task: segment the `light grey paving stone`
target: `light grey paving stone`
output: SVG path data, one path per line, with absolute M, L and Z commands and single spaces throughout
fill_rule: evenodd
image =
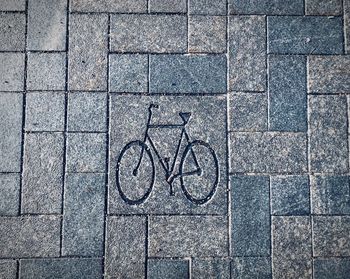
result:
M 343 1 L 344 8 L 343 6 L 344 12 L 343 18 L 344 22 L 344 31 L 345 41 L 344 39 L 345 47 L 345 52 L 346 54 L 350 54 L 350 1 Z
M 221 53 L 226 52 L 226 17 L 220 16 L 189 16 L 189 52 L 195 53 L 196 52 Z
M 0 173 L 0 216 L 6 216 L 17 215 L 18 213 L 19 206 L 20 184 L 20 173 Z
M 183 260 L 161 259 L 150 259 L 149 258 L 147 267 L 148 271 L 147 274 L 148 278 L 157 279 L 162 279 L 166 278 L 171 279 L 190 279 L 189 262 L 188 260 Z
M 61 213 L 62 189 L 63 185 L 64 137 L 62 133 L 33 133 L 25 135 L 22 189 L 22 213 L 41 213 L 45 214 L 54 213 Z
M 24 65 L 25 55 L 22 53 L 0 53 L 0 91 L 23 91 L 24 87 Z
M 196 257 L 217 257 L 228 256 L 228 231 L 227 216 L 155 216 L 150 218 L 149 223 L 149 232 L 148 236 L 149 240 L 149 248 L 148 252 L 150 257 L 183 257 L 187 256 Z
M 109 90 L 113 92 L 131 92 L 140 93 L 148 91 L 148 55 L 132 54 L 111 54 L 109 61 Z
M 60 228 L 61 218 L 57 216 L 38 216 L 12 217 L 0 217 L 0 258 L 15 258 L 38 257 L 55 257 L 59 256 L 60 244 Z
M 16 279 L 17 277 L 17 264 L 16 260 L 0 260 L 0 278 L 5 279 Z
M 72 14 L 70 17 L 70 32 L 69 45 L 68 74 L 69 72 L 68 81 L 70 90 L 96 91 L 98 90 L 102 91 L 107 90 L 107 76 L 108 36 L 108 14 Z
M 161 13 L 186 13 L 187 11 L 187 1 L 185 0 L 149 0 L 149 9 L 152 14 L 152 12 Z
M 204 259 L 194 258 L 196 259 L 192 259 L 191 266 L 192 267 L 191 274 L 191 278 L 196 279 L 229 279 L 230 277 L 230 263 L 229 259 L 216 258 L 208 259 Z
M 333 16 L 342 15 L 342 0 L 325 0 L 321 1 L 317 0 L 305 0 L 305 11 L 307 15 L 326 15 Z
M 313 251 L 315 257 L 350 257 L 350 216 L 313 216 Z
M 68 133 L 67 148 L 67 162 L 66 167 L 68 172 L 105 172 L 106 152 L 106 133 Z
M 237 256 L 265 256 L 270 255 L 270 225 L 269 178 L 266 176 L 234 176 L 230 178 L 231 184 L 231 225 L 230 223 L 232 233 L 231 238 L 232 255 Z
M 117 217 L 108 217 L 107 222 L 106 254 L 105 271 L 106 278 L 131 278 L 145 278 L 146 245 L 146 217 L 138 216 L 119 216 Z
M 261 16 L 233 16 L 229 18 L 229 80 L 230 90 L 239 91 L 265 91 L 266 87 L 266 28 L 265 17 Z
M 228 0 L 230 14 L 250 14 L 254 15 L 259 14 L 266 15 L 264 14 L 271 15 L 304 15 L 304 5 L 303 0 L 252 0 L 248 1 L 242 0 Z
M 294 216 L 301 215 L 310 215 L 310 195 L 309 180 L 307 175 L 303 175 L 301 176 L 272 176 L 270 184 L 271 184 L 271 214 L 276 215 L 290 215 Z
M 350 56 L 308 56 L 308 93 L 350 93 Z
M 20 172 L 21 143 L 22 127 L 22 109 L 23 99 L 22 94 L 14 93 L 8 93 L 0 92 L 0 131 L 2 131 L 0 134 L 0 152 L 1 156 L 0 165 L 0 172 Z
M 232 278 L 239 279 L 259 278 L 260 279 L 268 279 L 272 278 L 271 259 L 266 257 L 234 257 L 231 264 Z
M 349 167 L 348 165 L 347 126 L 347 103 L 346 96 L 326 96 L 309 96 L 309 128 L 310 136 L 309 140 L 310 156 L 310 164 L 312 173 L 313 172 L 340 173 L 347 172 Z
M 145 14 L 141 15 L 123 14 L 113 15 L 111 17 L 110 45 L 111 51 L 124 52 L 145 52 L 164 53 L 175 52 L 175 53 L 187 51 L 187 19 L 185 15 L 153 15 Z
M 147 0 L 89 0 L 71 0 L 70 7 L 71 11 L 90 12 L 105 12 L 126 13 L 147 13 Z
M 153 93 L 226 93 L 226 59 L 225 55 L 150 55 L 150 92 Z
M 98 131 L 103 132 L 107 130 L 107 93 L 99 92 L 74 92 L 68 94 L 68 131 Z
M 65 256 L 103 256 L 104 224 L 105 194 L 105 174 L 80 174 L 70 174 L 66 175 L 65 189 L 64 194 L 63 240 L 62 247 L 62 254 Z
M 53 278 L 68 279 L 78 279 L 82 278 L 87 279 L 91 279 L 102 278 L 103 274 L 102 261 L 101 259 L 91 258 L 78 258 L 56 258 L 54 259 L 28 259 L 20 260 L 20 266 L 19 273 L 21 279 L 49 279 Z
M 189 13 L 192 14 L 213 15 L 226 15 L 226 0 L 218 0 L 214 1 L 208 0 L 189 0 Z
M 28 0 L 28 50 L 66 50 L 67 10 L 67 0 Z
M 0 13 L 0 51 L 23 51 L 25 47 L 25 25 L 26 23 L 25 14 L 19 13 Z M 0 8 L 1 11 L 1 5 Z
M 25 1 L 27 0 L 2 0 L 0 3 L 0 11 L 25 11 Z
M 311 224 L 309 217 L 299 216 L 282 217 L 272 216 L 272 264 L 273 278 L 312 278 L 312 267 Z
M 268 132 L 264 133 L 256 132 L 252 133 L 242 132 L 230 134 L 230 149 L 231 171 L 241 173 L 299 173 L 307 171 L 307 163 L 306 152 L 307 148 L 306 141 L 306 135 L 302 133 L 284 133 Z
M 314 278 L 317 279 L 330 279 L 328 278 L 337 279 L 346 279 L 349 277 L 350 271 L 350 259 L 344 258 L 329 258 L 327 259 L 314 259 L 314 263 L 313 267 L 314 271 Z
M 64 131 L 65 111 L 65 92 L 28 92 L 26 95 L 26 110 L 25 127 L 26 131 Z

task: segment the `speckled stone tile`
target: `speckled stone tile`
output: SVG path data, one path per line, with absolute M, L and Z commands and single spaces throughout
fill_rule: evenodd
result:
M 24 91 L 24 77 L 25 55 L 22 53 L 9 53 L 3 52 L 5 53 L 0 53 L 0 91 Z
M 346 54 L 350 54 L 350 3 L 349 1 L 345 1 L 343 2 L 344 8 L 344 14 L 343 19 L 344 17 L 344 27 L 345 45 L 345 52 Z
M 16 279 L 17 277 L 17 264 L 16 260 L 0 260 L 0 278 L 7 279 Z
M 2 0 L 0 3 L 0 11 L 25 11 L 25 4 L 26 0 Z
M 25 47 L 25 28 L 26 22 L 24 14 L 16 13 L 0 13 L 0 51 L 23 51 Z
M 0 173 L 0 216 L 13 216 L 17 215 L 19 210 L 20 188 L 20 173 Z
M 272 278 L 271 263 L 270 258 L 264 257 L 234 257 L 231 264 L 231 270 L 232 278 L 241 279 L 257 278 L 262 279 L 268 279 Z
M 287 14 L 296 15 L 303 15 L 304 11 L 303 6 L 303 0 L 252 0 L 248 1 L 240 0 L 228 0 L 229 5 L 231 14 L 251 14 L 256 15 L 254 14 L 281 15 L 289 15 Z
M 212 15 L 226 15 L 226 0 L 218 0 L 214 1 L 208 0 L 190 0 L 188 1 L 189 5 L 189 13 L 191 14 Z
M 165 278 L 170 279 L 189 279 L 190 277 L 189 265 L 189 261 L 187 260 L 181 260 L 161 259 L 149 259 L 148 262 L 147 269 L 148 267 L 147 275 L 149 278 L 156 279 L 161 279 Z
M 342 15 L 342 0 L 326 0 L 322 1 L 316 0 L 305 0 L 306 12 L 307 15 L 324 15 L 333 16 Z M 346 2 L 348 1 L 344 1 L 344 3 Z
M 147 0 L 97 0 L 99 1 L 93 0 L 71 0 L 70 7 L 71 11 L 87 12 L 104 12 L 127 13 L 142 13 L 147 12 Z
M 330 279 L 328 278 L 337 279 L 347 279 L 350 273 L 350 260 L 346 258 L 332 258 L 324 259 L 318 258 L 320 259 L 314 259 L 314 263 L 313 267 L 314 271 L 314 278 L 317 279 Z
M 149 10 L 152 14 L 152 12 L 159 13 L 186 13 L 187 11 L 187 0 L 149 0 Z
M 191 263 L 192 268 L 191 275 L 193 279 L 205 279 L 209 278 L 216 279 L 229 279 L 230 277 L 230 260 L 228 259 L 217 258 L 207 259 L 198 259 L 194 258 Z

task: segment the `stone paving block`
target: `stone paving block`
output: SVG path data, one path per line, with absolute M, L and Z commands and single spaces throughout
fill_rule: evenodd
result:
M 230 178 L 231 184 L 231 220 L 232 218 L 231 229 L 232 233 L 231 237 L 232 255 L 237 256 L 263 256 L 270 255 L 270 223 L 269 178 L 266 176 L 234 176 Z
M 0 3 L 0 11 L 25 11 L 25 4 L 26 0 L 2 0 Z
M 19 13 L 0 13 L 0 51 L 23 51 L 25 48 L 25 25 L 26 23 L 25 14 Z M 0 8 L 1 10 L 1 5 Z
M 147 0 L 89 0 L 71 0 L 70 7 L 71 11 L 88 12 L 105 12 L 126 13 L 147 13 Z
M 350 93 L 350 56 L 308 56 L 308 93 Z
M 28 92 L 26 96 L 26 110 L 25 127 L 26 131 L 64 131 L 65 111 L 65 92 Z
M 106 133 L 69 133 L 67 143 L 67 163 L 66 167 L 68 172 L 105 172 L 106 152 Z
M 256 93 L 235 93 L 229 95 L 229 107 L 230 131 L 266 131 L 268 123 L 267 124 L 268 112 L 268 102 L 266 94 Z
M 187 50 L 187 19 L 185 15 L 153 15 L 145 14 L 141 15 L 123 14 L 111 16 L 110 46 L 112 51 L 121 52 L 143 52 L 164 53 L 175 52 L 173 53 L 186 52 Z
M 343 9 L 344 9 L 343 13 L 344 13 L 343 17 L 344 23 L 344 30 L 345 42 L 344 40 L 345 46 L 345 52 L 346 54 L 350 54 L 350 1 L 343 1 L 343 5 L 344 5 Z
M 254 15 L 258 14 L 275 15 L 304 15 L 304 5 L 303 0 L 252 0 L 248 1 L 242 0 L 228 0 L 230 14 L 250 14 Z
M 231 172 L 244 173 L 297 173 L 306 172 L 307 168 L 307 163 L 306 152 L 307 148 L 306 141 L 306 135 L 302 133 L 281 133 L 269 132 L 265 133 L 255 132 L 256 133 L 239 132 L 239 133 L 230 133 L 230 139 L 231 143 L 230 148 Z
M 19 205 L 20 185 L 20 174 L 14 173 L 0 173 L 0 216 L 9 216 L 18 214 Z
M 222 53 L 226 51 L 226 17 L 218 16 L 189 16 L 189 52 L 201 52 L 218 53 Z
M 348 165 L 347 112 L 347 103 L 346 96 L 322 96 L 309 96 L 309 129 L 310 135 L 309 139 L 310 151 L 310 161 L 311 171 L 315 172 L 336 173 L 348 172 Z
M 313 252 L 315 257 L 350 257 L 350 216 L 313 216 Z
M 310 218 L 301 216 L 297 217 L 293 216 L 287 217 L 280 217 L 272 216 L 272 264 L 273 278 L 312 278 L 312 262 L 311 229 Z
M 194 258 L 196 259 L 192 259 L 191 266 L 192 267 L 191 274 L 191 278 L 196 279 L 229 279 L 230 277 L 230 261 L 227 259 L 214 258 L 210 259 L 204 259 Z
M 17 264 L 16 260 L 0 260 L 0 278 L 5 279 L 16 279 L 17 277 Z
M 148 278 L 157 279 L 165 279 L 163 278 L 172 279 L 190 279 L 189 262 L 188 260 L 183 260 L 161 259 L 149 259 L 148 262 L 148 267 L 147 265 L 148 270 L 147 274 Z
M 226 0 L 218 0 L 214 1 L 208 0 L 189 0 L 189 13 L 191 14 L 212 15 L 226 15 Z
M 283 54 L 343 54 L 343 26 L 341 17 L 332 17 L 310 16 L 306 17 L 302 16 L 272 16 L 267 18 L 268 42 L 268 53 Z
M 337 279 L 346 279 L 349 277 L 350 271 L 350 260 L 346 258 L 331 258 L 327 259 L 314 259 L 314 278 L 317 279 L 330 279 L 328 278 Z
M 117 217 L 108 217 L 107 222 L 106 254 L 105 271 L 106 278 L 118 278 L 122 279 L 133 278 L 145 278 L 146 245 L 146 217 L 138 216 L 119 216 Z
M 342 15 L 342 0 L 322 0 L 324 1 L 316 0 L 305 0 L 305 9 L 306 15 L 324 15 L 333 16 Z
M 24 87 L 24 65 L 25 55 L 22 53 L 0 53 L 0 91 L 23 91 Z
M 140 93 L 148 91 L 148 55 L 130 54 L 111 54 L 109 60 L 109 90 L 113 92 L 133 92 Z
M 239 279 L 257 278 L 262 279 L 268 279 L 272 278 L 271 263 L 271 259 L 266 257 L 234 257 L 231 264 L 232 278 Z
M 49 279 L 53 278 L 68 279 L 78 279 L 82 278 L 87 279 L 91 279 L 102 278 L 103 274 L 102 261 L 101 259 L 89 258 L 58 258 L 54 259 L 26 259 L 20 260 L 20 266 L 19 273 L 21 279 Z
M 278 55 L 274 56 L 269 56 L 268 61 L 269 76 L 268 80 L 269 100 L 269 129 L 277 131 L 289 131 L 302 132 L 307 130 L 307 99 L 306 76 L 306 58 L 302 56 L 285 56 Z
M 25 139 L 23 165 L 22 205 L 22 213 L 41 213 L 45 214 L 54 213 L 61 213 L 61 208 L 63 180 L 64 141 L 64 137 L 62 133 L 36 133 L 34 134 L 26 134 Z
M 70 28 L 68 69 L 69 77 L 68 75 L 69 90 L 95 91 L 99 90 L 102 91 L 107 90 L 107 76 L 108 36 L 108 14 L 72 14 L 70 17 Z
M 266 87 L 266 30 L 265 17 L 261 16 L 232 16 L 229 20 L 229 80 L 230 90 L 239 91 L 265 91 Z
M 98 131 L 103 132 L 107 131 L 107 93 L 97 92 L 75 92 L 68 94 L 68 131 Z
M 226 93 L 226 59 L 225 55 L 150 55 L 150 93 Z
M 294 216 L 299 215 L 310 215 L 310 196 L 309 181 L 308 176 L 304 175 L 302 176 L 271 176 L 271 214 L 276 215 L 290 215 Z
M 28 0 L 28 49 L 31 50 L 66 50 L 67 11 L 67 0 Z
M 152 14 L 152 12 L 159 13 L 186 13 L 187 11 L 187 0 L 149 0 L 149 9 Z
M 38 257 L 55 257 L 59 256 L 60 244 L 60 228 L 61 218 L 57 216 L 36 216 L 14 217 L 0 217 L 0 258 L 15 258 Z
M 68 174 L 66 178 L 64 196 L 63 239 L 62 248 L 62 254 L 65 256 L 103 256 L 104 226 L 105 192 L 105 174 L 80 174 Z

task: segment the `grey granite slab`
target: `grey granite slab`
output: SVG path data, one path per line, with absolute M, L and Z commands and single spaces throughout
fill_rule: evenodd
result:
M 287 14 L 296 15 L 303 15 L 304 11 L 303 6 L 303 0 L 252 0 L 248 1 L 244 0 L 228 0 L 230 14 L 250 14 L 254 15 L 258 14 L 275 15 L 289 15 Z
M 0 260 L 0 278 L 7 279 L 16 279 L 17 277 L 17 261 L 15 260 Z
M 258 278 L 261 279 L 271 279 L 272 277 L 271 263 L 271 259 L 266 257 L 234 257 L 231 264 L 232 276 L 233 278 L 240 279 Z
M 25 4 L 26 0 L 2 0 L 0 3 L 0 11 L 25 11 Z
M 197 258 L 193 258 L 191 264 L 192 269 L 191 271 L 191 275 L 193 279 L 205 279 L 209 278 L 214 279 L 229 279 L 230 277 L 230 263 L 229 259 L 221 258 L 203 259 Z
M 187 260 L 182 260 L 160 259 L 150 259 L 149 258 L 147 267 L 148 271 L 147 274 L 148 278 L 157 279 L 165 279 L 163 278 L 172 279 L 188 279 L 190 278 L 189 261 Z
M 70 7 L 71 11 L 88 12 L 105 12 L 126 13 L 147 13 L 147 0 L 89 0 L 71 0 Z
M 345 45 L 345 52 L 346 54 L 350 54 L 350 2 L 348 1 L 344 1 L 343 4 L 343 9 L 344 17 L 343 15 L 344 25 L 344 31 L 345 41 L 344 39 Z
M 152 14 L 153 12 L 157 13 L 186 13 L 187 11 L 187 0 L 149 0 L 149 10 Z
M 25 48 L 25 28 L 26 22 L 25 15 L 20 13 L 0 13 L 0 51 L 23 51 Z M 0 8 L 1 11 L 1 5 Z
M 317 279 L 330 279 L 328 278 L 337 279 L 345 279 L 349 277 L 350 271 L 350 260 L 347 258 L 330 258 L 326 259 L 318 258 L 319 259 L 314 259 L 314 263 L 313 267 L 314 273 L 314 278 Z
M 13 216 L 17 215 L 19 210 L 20 188 L 20 173 L 0 173 L 0 216 Z
M 22 53 L 9 53 L 3 52 L 5 53 L 0 53 L 0 91 L 24 91 L 24 73 L 25 55 Z
M 307 15 L 324 15 L 333 16 L 342 15 L 342 0 L 326 0 L 322 1 L 316 0 L 305 0 L 305 11 Z M 343 2 L 345 3 L 347 0 Z
M 226 15 L 227 11 L 226 10 L 226 0 L 218 0 L 214 1 L 208 0 L 189 0 L 189 13 L 191 14 L 212 15 Z

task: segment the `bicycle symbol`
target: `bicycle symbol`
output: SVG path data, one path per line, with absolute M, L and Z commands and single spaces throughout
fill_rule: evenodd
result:
M 200 140 L 191 141 L 185 127 L 191 116 L 191 112 L 179 112 L 179 115 L 184 122 L 180 124 L 151 124 L 152 114 L 152 109 L 157 109 L 160 107 L 156 104 L 150 104 L 148 111 L 148 118 L 143 140 L 134 140 L 125 145 L 118 157 L 116 171 L 116 184 L 121 197 L 125 202 L 131 205 L 137 205 L 145 202 L 150 195 L 154 185 L 155 177 L 155 166 L 151 149 L 155 155 L 159 160 L 161 166 L 165 173 L 165 180 L 169 184 L 171 197 L 175 195 L 173 187 L 173 183 L 176 178 L 180 178 L 181 189 L 188 200 L 197 205 L 202 205 L 209 201 L 215 194 L 219 178 L 219 167 L 217 157 L 214 151 L 208 143 Z M 181 133 L 172 162 L 169 166 L 170 158 L 162 158 L 157 149 L 149 134 L 149 129 L 180 129 Z M 137 195 L 126 195 L 124 187 L 132 187 L 133 192 L 137 192 Z M 138 178 L 137 183 L 129 183 L 127 180 L 131 178 Z M 178 160 L 180 149 L 184 150 L 180 161 Z M 192 189 L 194 185 L 199 185 L 200 191 Z M 184 139 L 187 145 L 182 149 Z M 193 184 L 192 179 L 196 179 Z M 191 182 L 188 181 L 189 177 Z

